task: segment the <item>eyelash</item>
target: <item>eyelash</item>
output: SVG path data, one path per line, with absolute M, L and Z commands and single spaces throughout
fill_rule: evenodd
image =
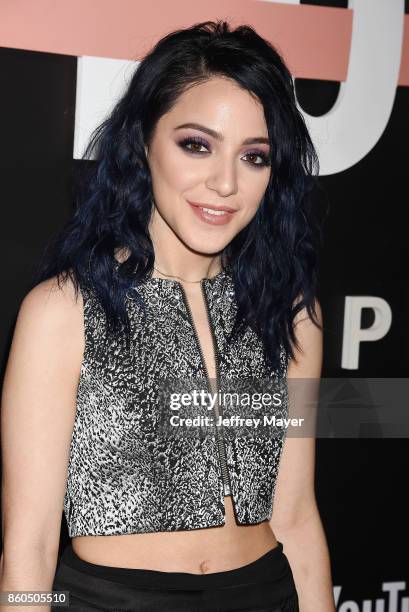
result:
M 204 153 L 200 151 L 194 151 L 186 148 L 188 144 L 200 144 L 205 147 L 209 149 L 209 146 L 207 142 L 201 138 L 196 136 L 191 136 L 183 139 L 178 143 L 181 148 L 188 151 L 193 154 L 200 155 Z M 262 151 L 258 150 L 253 150 L 246 153 L 246 155 L 255 155 L 259 156 L 263 161 L 260 163 L 246 162 L 256 167 L 263 167 L 270 166 L 271 162 L 269 156 Z

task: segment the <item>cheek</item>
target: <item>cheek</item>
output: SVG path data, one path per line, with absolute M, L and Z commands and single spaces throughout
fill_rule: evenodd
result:
M 269 183 L 270 173 L 269 171 L 255 169 L 251 169 L 251 172 L 247 171 L 245 176 L 242 177 L 240 192 L 241 197 L 241 201 L 245 203 L 246 217 L 250 220 L 255 215 Z
M 162 193 L 168 197 L 181 195 L 192 186 L 194 186 L 199 177 L 199 169 L 198 165 L 192 164 L 189 159 L 176 149 L 174 148 L 166 152 L 164 151 L 156 155 L 150 166 L 154 193 L 158 195 Z

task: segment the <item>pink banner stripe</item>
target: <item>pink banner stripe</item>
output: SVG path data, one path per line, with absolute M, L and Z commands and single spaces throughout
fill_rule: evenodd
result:
M 0 46 L 78 56 L 82 55 L 139 60 L 161 36 L 175 29 L 189 26 L 196 22 L 226 18 L 233 25 L 245 23 L 250 25 L 279 48 L 295 76 L 308 78 L 346 80 L 352 21 L 352 11 L 344 9 L 262 2 L 255 0 L 154 0 L 144 3 L 133 0 L 70 0 L 66 2 L 53 0 L 0 0 Z
M 409 86 L 409 15 L 406 14 L 404 24 L 404 36 L 402 48 L 402 53 L 400 70 L 399 79 L 399 86 Z
M 345 81 L 347 74 L 353 15 L 352 10 L 317 6 L 281 4 L 250 0 L 153 0 L 148 3 L 139 3 L 134 0 L 70 0 L 64 3 L 53 0 L 2 0 L 0 4 L 0 46 L 21 49 L 78 56 L 85 55 L 136 60 L 141 58 L 161 36 L 175 29 L 185 27 L 200 21 L 225 18 L 234 25 L 245 23 L 251 25 L 263 36 L 276 45 L 285 58 L 294 76 L 304 78 Z M 409 15 L 406 16 L 399 85 L 409 86 Z

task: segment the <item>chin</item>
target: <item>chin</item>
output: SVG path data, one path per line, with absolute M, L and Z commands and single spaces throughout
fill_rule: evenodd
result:
M 184 241 L 187 246 L 192 250 L 196 252 L 205 254 L 207 255 L 216 254 L 222 251 L 229 243 L 231 239 L 230 237 L 221 238 L 221 236 L 212 238 L 210 236 L 201 238 L 197 236 L 192 239 L 192 233 L 190 233 L 188 237 Z

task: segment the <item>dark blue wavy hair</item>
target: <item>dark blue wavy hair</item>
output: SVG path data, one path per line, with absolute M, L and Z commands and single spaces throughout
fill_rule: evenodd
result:
M 154 248 L 147 229 L 153 207 L 151 177 L 144 147 L 149 144 L 157 121 L 171 108 L 186 88 L 215 76 L 227 77 L 258 97 L 263 107 L 270 140 L 272 170 L 268 186 L 254 218 L 221 252 L 222 267 L 230 271 L 234 280 L 238 310 L 232 337 L 248 325 L 262 338 L 267 359 L 274 367 L 279 365 L 279 352 L 281 343 L 290 357 L 294 358 L 293 345 L 299 348 L 293 327 L 294 318 L 304 307 L 317 326 L 315 303 L 318 281 L 318 256 L 322 230 L 314 214 L 310 194 L 318 174 L 318 159 L 302 115 L 297 107 L 293 79 L 281 56 L 271 44 L 257 34 L 253 28 L 243 25 L 232 30 L 226 21 L 208 21 L 172 32 L 161 39 L 139 64 L 125 92 L 105 121 L 94 130 L 81 162 L 81 169 L 74 187 L 75 211 L 65 226 L 47 246 L 36 272 L 33 285 L 57 275 L 58 284 L 70 277 L 77 293 L 82 284 L 91 283 L 103 306 L 110 330 L 130 329 L 125 300 L 128 289 L 151 275 L 154 262 Z M 119 263 L 115 256 L 118 249 L 126 249 L 129 258 Z

